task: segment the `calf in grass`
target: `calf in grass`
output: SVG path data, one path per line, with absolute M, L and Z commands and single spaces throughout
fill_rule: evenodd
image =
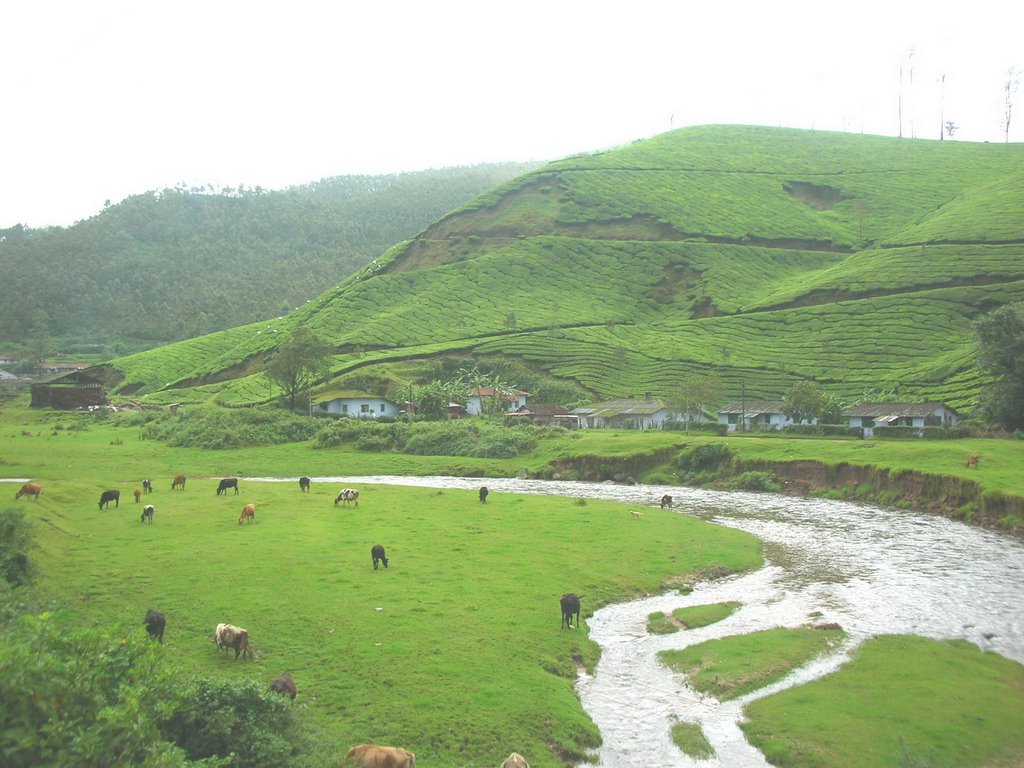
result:
M 363 744 L 350 749 L 345 756 L 350 765 L 362 766 L 362 768 L 415 768 L 416 760 L 414 753 L 402 748 L 395 747 Z

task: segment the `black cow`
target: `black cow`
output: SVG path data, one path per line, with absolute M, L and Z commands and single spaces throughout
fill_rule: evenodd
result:
M 666 507 L 671 508 L 673 504 L 673 496 L 665 494 L 661 497 L 660 504 L 661 508 L 665 509 Z
M 143 488 L 146 493 L 152 493 L 153 491 L 152 483 L 150 479 L 143 479 L 142 484 Z
M 486 486 L 482 486 L 479 490 L 479 499 L 481 503 L 486 503 L 487 498 L 489 491 Z
M 148 521 L 152 524 L 155 510 L 153 505 L 146 505 L 143 509 L 142 513 L 140 517 L 140 522 L 146 522 L 148 518 Z
M 225 478 L 220 481 L 217 490 L 217 496 L 222 494 L 227 495 L 227 490 L 233 488 L 236 496 L 239 492 L 239 491 L 237 478 Z
M 571 593 L 569 593 L 562 596 L 560 600 L 561 607 L 562 621 L 560 626 L 567 626 L 572 629 L 572 624 L 573 614 L 576 618 L 576 626 L 579 627 L 579 617 L 581 596 Z
M 108 507 L 110 501 L 115 501 L 115 507 L 119 507 L 119 498 L 120 494 L 118 490 L 107 490 L 102 493 L 99 502 L 99 509 L 101 510 Z
M 157 639 L 162 645 L 162 641 L 165 627 L 165 619 L 164 615 L 150 608 L 147 612 L 143 622 L 147 632 L 151 637 Z
M 381 561 L 386 569 L 388 566 L 388 559 L 385 554 L 385 550 L 383 546 L 378 544 L 373 546 L 371 550 L 371 554 L 374 568 L 376 571 L 378 568 L 378 563 Z
M 277 678 L 270 682 L 270 689 L 278 693 L 288 694 L 293 701 L 297 695 L 297 688 L 293 678 L 289 672 L 284 672 Z
M 304 476 L 299 478 L 299 484 L 301 492 L 308 492 L 310 487 L 311 482 L 311 478 Z

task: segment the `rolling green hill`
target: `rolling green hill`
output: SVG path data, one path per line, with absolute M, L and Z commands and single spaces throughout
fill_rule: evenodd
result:
M 1002 303 L 1024 300 L 1024 146 L 914 140 L 759 127 L 709 126 L 677 130 L 620 149 L 562 160 L 514 179 L 459 208 L 289 315 L 113 361 L 118 392 L 166 402 L 212 400 L 230 405 L 266 401 L 273 393 L 261 371 L 268 352 L 297 324 L 314 331 L 334 346 L 333 377 L 389 371 L 446 355 L 519 362 L 539 374 L 571 381 L 597 397 L 674 393 L 683 375 L 718 371 L 730 397 L 740 391 L 778 397 L 795 381 L 812 379 L 831 392 L 851 398 L 873 389 L 896 389 L 902 398 L 938 398 L 962 408 L 971 406 L 982 382 L 974 369 L 970 322 Z
M 43 311 L 41 326 L 65 348 L 92 345 L 121 355 L 287 313 L 363 266 L 393 244 L 409 238 L 458 205 L 537 165 L 506 163 L 377 176 L 339 176 L 279 191 L 256 189 L 221 190 L 176 188 L 136 195 L 70 227 L 33 230 L 20 227 L 0 231 L 0 342 L 10 345 L 39 334 L 39 312 Z

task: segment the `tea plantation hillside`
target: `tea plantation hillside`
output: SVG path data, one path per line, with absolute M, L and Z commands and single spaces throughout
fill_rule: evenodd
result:
M 298 324 L 315 332 L 335 348 L 332 376 L 380 371 L 385 363 L 408 365 L 446 355 L 515 361 L 604 398 L 647 393 L 671 397 L 685 374 L 719 373 L 729 398 L 741 392 L 778 397 L 796 381 L 811 380 L 837 395 L 854 397 L 869 390 L 896 389 L 901 397 L 937 399 L 968 408 L 982 383 L 973 368 L 972 319 L 1004 303 L 1024 300 L 1024 146 L 941 142 L 758 127 L 709 126 L 677 130 L 619 149 L 561 160 L 517 178 L 459 208 L 298 310 L 272 323 L 260 323 L 114 361 L 116 391 L 168 402 L 211 400 L 233 405 L 264 401 L 273 393 L 261 371 L 269 352 Z

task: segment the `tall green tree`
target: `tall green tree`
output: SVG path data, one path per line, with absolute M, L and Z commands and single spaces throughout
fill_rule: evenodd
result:
M 328 373 L 331 350 L 330 346 L 306 329 L 300 327 L 279 347 L 267 364 L 265 371 L 267 377 L 275 384 L 281 388 L 290 410 L 295 410 L 299 396 L 309 391 L 313 384 Z
M 984 389 L 979 409 L 987 418 L 1009 430 L 1024 429 L 1024 301 L 1005 305 L 974 321 L 973 329 L 978 345 L 977 366 L 991 378 L 991 384 Z
M 695 414 L 704 411 L 711 411 L 719 402 L 723 388 L 722 380 L 717 373 L 710 372 L 706 374 L 692 374 L 683 378 L 671 402 L 674 410 L 681 415 L 684 421 L 690 421 Z
M 783 413 L 798 424 L 804 421 L 811 421 L 817 418 L 823 413 L 826 403 L 825 395 L 816 383 L 809 381 L 802 381 L 792 386 L 784 396 Z

